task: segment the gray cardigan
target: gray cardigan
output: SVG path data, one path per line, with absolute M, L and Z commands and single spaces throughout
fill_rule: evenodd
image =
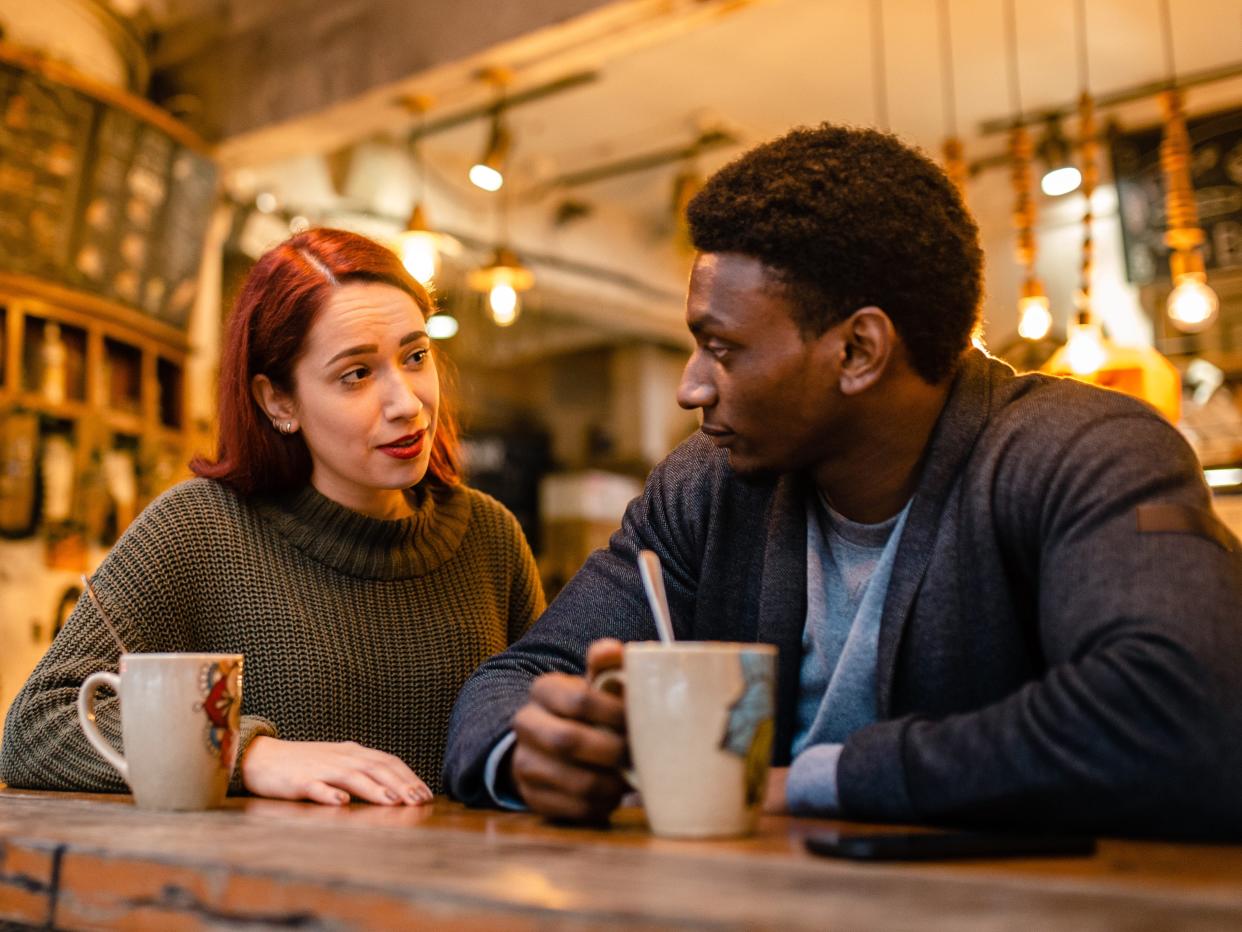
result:
M 1016 376 L 1007 366 L 972 350 L 965 357 L 926 453 L 885 602 L 878 653 L 877 722 L 850 735 L 840 759 L 837 779 L 844 816 L 867 820 L 944 821 L 1141 834 L 1242 837 L 1242 549 L 1214 515 L 1197 460 L 1180 435 L 1151 409 L 1120 394 L 1039 375 Z M 805 607 L 805 479 L 795 474 L 748 482 L 732 474 L 725 454 L 696 434 L 655 469 L 606 550 L 597 551 L 525 637 L 477 670 L 458 697 L 450 726 L 444 780 L 452 795 L 474 805 L 490 803 L 482 778 L 485 759 L 540 672 L 582 672 L 585 649 L 596 637 L 655 638 L 635 567 L 636 550 L 654 548 L 664 561 L 668 594 L 679 638 L 766 641 L 780 648 L 776 764 L 787 764 L 793 732 Z

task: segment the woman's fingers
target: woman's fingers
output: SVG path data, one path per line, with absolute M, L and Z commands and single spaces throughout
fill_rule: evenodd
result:
M 358 766 L 346 768 L 324 781 L 333 786 L 346 791 L 356 798 L 379 805 L 397 805 L 401 803 L 401 799 L 396 793 L 379 782 Z
M 372 749 L 367 749 L 370 763 L 366 769 L 367 773 L 398 796 L 399 801 L 408 804 L 422 804 L 432 801 L 432 793 L 425 783 L 400 759 L 392 755 Z
M 304 789 L 305 798 L 311 801 L 325 805 L 341 806 L 349 803 L 349 793 L 334 787 L 321 780 L 313 780 Z

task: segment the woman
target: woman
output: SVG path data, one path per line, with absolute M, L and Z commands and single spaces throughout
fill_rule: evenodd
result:
M 175 487 L 148 506 L 112 549 L 93 579 L 97 596 L 130 652 L 190 651 L 244 653 L 246 661 L 240 751 L 232 788 L 260 795 L 342 805 L 353 798 L 383 804 L 418 804 L 438 790 L 448 717 L 459 686 L 481 661 L 517 638 L 545 607 L 534 561 L 516 520 L 501 504 L 460 484 L 456 426 L 448 410 L 426 322 L 432 311 L 427 295 L 389 250 L 347 231 L 311 230 L 278 246 L 258 261 L 237 298 L 221 363 L 218 457 L 190 464 L 198 477 Z M 5 724 L 0 779 L 13 786 L 81 790 L 124 790 L 120 777 L 88 746 L 77 723 L 77 687 L 91 672 L 116 666 L 118 647 L 85 597 L 13 703 Z M 100 729 L 118 744 L 120 719 L 114 697 L 95 706 Z

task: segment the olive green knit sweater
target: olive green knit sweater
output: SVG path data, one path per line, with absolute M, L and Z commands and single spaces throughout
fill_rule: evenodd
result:
M 458 689 L 479 663 L 514 641 L 545 608 L 531 552 L 514 517 L 488 495 L 462 487 L 446 493 L 411 495 L 415 516 L 391 522 L 369 518 L 336 504 L 309 487 L 284 497 L 245 499 L 216 481 L 198 479 L 179 484 L 150 505 L 115 544 L 93 579 L 98 598 L 131 652 L 197 651 L 244 653 L 242 747 L 258 733 L 299 741 L 354 741 L 398 755 L 437 793 L 449 715 Z M 99 791 L 125 790 L 121 777 L 89 747 L 77 723 L 77 687 L 93 671 L 116 668 L 119 650 L 89 601 L 83 598 L 9 709 L 0 750 L 0 780 L 17 787 Z M 96 706 L 97 724 L 113 743 L 120 745 L 117 699 L 106 693 Z

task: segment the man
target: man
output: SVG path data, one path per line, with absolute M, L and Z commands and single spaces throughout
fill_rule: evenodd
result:
M 1119 394 L 1038 375 L 1021 376 L 969 346 L 978 318 L 982 259 L 975 224 L 937 166 L 885 134 L 823 125 L 759 146 L 716 174 L 689 206 L 696 249 L 685 316 L 696 343 L 679 388 L 679 403 L 702 411 L 702 429 L 656 468 L 606 550 L 595 553 L 526 637 L 482 666 L 461 691 L 451 723 L 444 782 L 469 804 L 522 805 L 559 819 L 602 820 L 627 790 L 616 769 L 625 760 L 624 711 L 619 700 L 589 687 L 590 674 L 620 662 L 618 641 L 655 637 L 634 561 L 640 548 L 660 554 L 678 638 L 770 641 L 781 651 L 771 808 L 872 820 L 955 821 L 999 827 L 1039 826 L 1105 832 L 1238 836 L 1242 823 L 1242 561 L 1238 543 L 1213 515 L 1199 465 L 1181 437 L 1150 408 Z

